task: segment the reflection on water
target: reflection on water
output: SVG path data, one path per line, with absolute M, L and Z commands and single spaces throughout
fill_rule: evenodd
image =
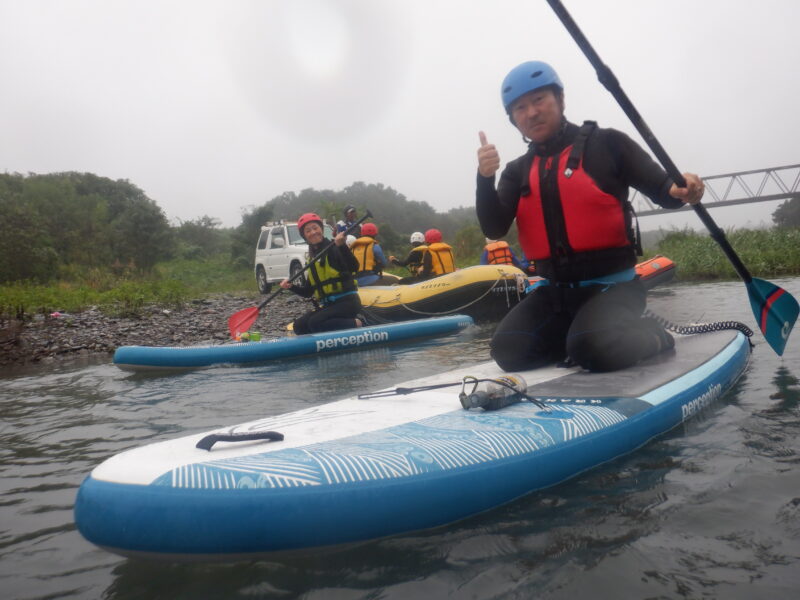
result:
M 0 399 L 2 443 L 0 447 L 0 585 L 6 598 L 302 598 L 313 599 L 441 597 L 488 598 L 791 598 L 800 587 L 800 470 L 797 463 L 800 450 L 800 333 L 796 331 L 782 360 L 756 335 L 752 365 L 730 393 L 687 423 L 632 454 L 544 492 L 532 494 L 506 506 L 445 527 L 356 545 L 226 564 L 174 564 L 122 559 L 90 545 L 74 530 L 72 507 L 77 486 L 97 463 L 129 447 L 294 410 L 486 360 L 491 327 L 481 327 L 446 339 L 243 367 L 223 367 L 178 374 L 141 375 L 122 372 L 104 361 L 17 370 L 3 379 Z M 651 309 L 676 323 L 735 319 L 753 325 L 744 285 L 732 283 L 676 286 L 651 294 Z M 800 298 L 800 279 L 777 282 Z

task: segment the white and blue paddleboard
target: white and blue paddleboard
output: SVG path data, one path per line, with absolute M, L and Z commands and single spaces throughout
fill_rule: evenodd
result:
M 466 315 L 452 315 L 442 317 L 423 319 L 314 334 L 284 337 L 268 340 L 216 345 L 172 347 L 134 346 L 120 346 L 114 353 L 113 364 L 124 370 L 136 371 L 162 369 L 186 369 L 206 367 L 219 364 L 245 364 L 262 362 L 276 359 L 356 349 L 455 333 L 473 324 L 473 319 Z
M 524 401 L 495 411 L 463 410 L 458 398 L 459 386 L 368 399 L 350 398 L 270 418 L 128 450 L 109 459 L 94 469 L 80 487 L 75 506 L 77 529 L 92 543 L 122 555 L 180 559 L 238 558 L 272 552 L 323 546 L 381 537 L 442 525 L 506 503 L 532 491 L 550 486 L 637 448 L 684 421 L 726 392 L 744 371 L 751 351 L 748 339 L 734 330 L 677 338 L 675 350 L 625 370 L 603 374 L 553 367 L 520 373 L 528 384 L 528 394 L 540 398 L 545 408 Z M 495 377 L 503 375 L 493 363 L 486 363 L 403 384 L 407 388 L 459 382 L 464 376 Z

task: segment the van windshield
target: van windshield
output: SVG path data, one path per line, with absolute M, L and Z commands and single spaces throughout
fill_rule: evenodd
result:
M 300 235 L 296 224 L 287 225 L 287 229 L 289 237 L 289 243 L 292 245 L 305 245 L 306 242 Z M 331 226 L 325 223 L 324 230 L 324 236 L 329 240 L 333 238 L 333 232 Z

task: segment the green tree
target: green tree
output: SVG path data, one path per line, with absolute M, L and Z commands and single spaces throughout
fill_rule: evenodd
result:
M 477 224 L 471 224 L 464 227 L 457 232 L 453 243 L 454 253 L 459 265 L 477 264 L 479 260 L 481 252 L 485 245 L 485 239 L 483 234 Z
M 47 231 L 38 218 L 37 213 L 17 196 L 13 196 L 8 189 L 4 189 L 0 181 L 0 282 L 9 282 L 27 280 L 45 282 L 53 278 L 57 272 L 58 256 L 52 244 Z
M 408 238 L 397 233 L 390 223 L 383 223 L 379 225 L 379 232 L 378 241 L 387 259 L 390 254 L 399 256 L 403 259 L 410 249 Z
M 254 207 L 243 214 L 241 223 L 235 229 L 232 235 L 231 248 L 231 257 L 235 264 L 243 266 L 253 265 L 255 248 L 262 226 L 274 219 L 272 205 L 268 203 L 259 207 Z
M 187 258 L 206 257 L 216 255 L 223 251 L 230 242 L 229 230 L 220 229 L 221 220 L 205 215 L 195 219 L 181 222 L 176 229 L 177 237 L 182 246 L 182 255 Z
M 800 198 L 796 197 L 781 203 L 772 215 L 773 222 L 779 227 L 786 228 L 800 227 Z
M 157 261 L 169 257 L 174 247 L 174 240 L 166 216 L 157 204 L 142 194 L 140 198 L 133 198 L 111 222 L 112 247 L 116 258 L 125 263 L 131 263 L 143 271 L 150 271 Z

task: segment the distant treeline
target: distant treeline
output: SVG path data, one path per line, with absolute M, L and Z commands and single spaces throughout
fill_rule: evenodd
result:
M 313 211 L 331 223 L 342 218 L 345 205 L 355 205 L 361 217 L 369 208 L 379 229 L 379 240 L 387 254 L 404 256 L 409 248 L 409 237 L 412 232 L 436 228 L 441 229 L 445 241 L 453 245 L 458 263 L 462 266 L 475 263 L 485 243 L 470 199 L 465 199 L 467 206 L 439 214 L 425 202 L 410 200 L 389 186 L 356 182 L 340 191 L 307 189 L 298 193 L 287 192 L 243 213 L 241 222 L 236 228 L 222 228 L 217 219 L 205 215 L 171 226 L 162 209 L 139 188 L 127 180 L 113 180 L 88 173 L 65 172 L 44 175 L 0 174 L 0 283 L 23 281 L 46 283 L 57 279 L 68 280 L 85 279 L 88 271 L 122 275 L 148 275 L 157 263 L 172 259 L 205 259 L 224 256 L 233 268 L 252 269 L 255 245 L 262 225 L 272 220 L 295 220 L 303 213 Z M 778 227 L 800 227 L 800 199 L 784 202 L 772 215 Z M 666 232 L 644 233 L 645 247 L 654 248 Z M 504 238 L 518 250 L 516 227 Z
M 234 255 L 251 257 L 253 242 L 258 236 L 261 225 L 272 220 L 296 220 L 302 213 L 315 212 L 331 225 L 344 217 L 344 208 L 349 205 L 356 206 L 360 218 L 369 209 L 374 217 L 370 220 L 379 227 L 379 241 L 387 254 L 405 255 L 410 249 L 409 236 L 414 232 L 437 228 L 442 232 L 444 240 L 455 247 L 457 258 L 478 253 L 485 243 L 472 206 L 453 209 L 445 213 L 438 213 L 426 202 L 408 200 L 403 194 L 381 184 L 370 184 L 356 182 L 340 191 L 307 189 L 298 193 L 286 192 L 244 214 L 241 225 L 237 228 Z M 509 241 L 516 242 L 515 231 Z

